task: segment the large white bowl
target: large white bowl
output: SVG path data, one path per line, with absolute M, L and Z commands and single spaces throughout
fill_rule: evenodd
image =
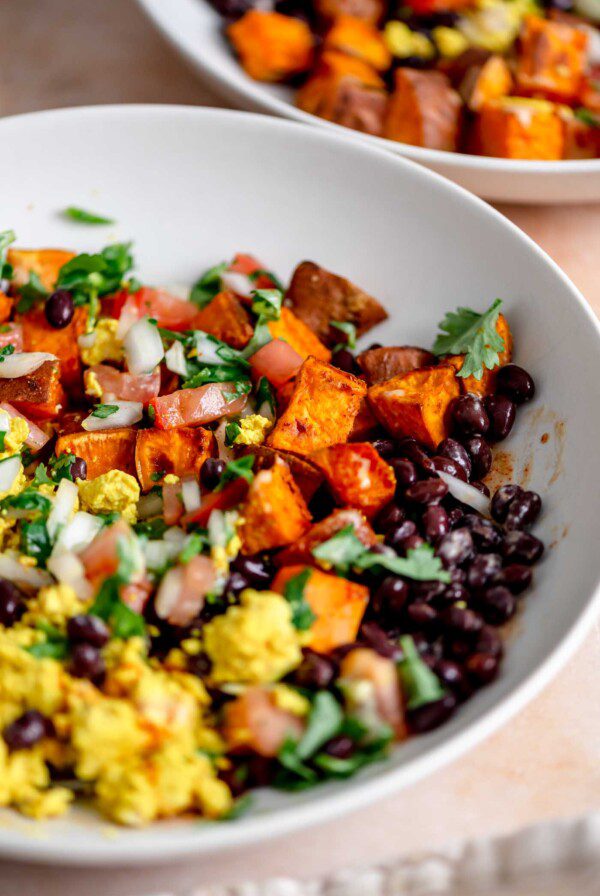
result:
M 520 203 L 567 203 L 600 201 L 600 159 L 556 162 L 518 161 L 425 149 L 359 133 L 324 120 L 300 110 L 294 103 L 294 91 L 288 87 L 257 82 L 247 76 L 233 55 L 222 34 L 222 20 L 206 0 L 138 0 L 139 4 L 173 45 L 212 86 L 233 103 L 247 110 L 267 112 L 324 128 L 342 135 L 348 139 L 356 139 L 407 157 L 451 179 L 480 196 L 489 200 Z
M 379 298 L 391 312 L 390 321 L 373 333 L 382 340 L 429 345 L 443 313 L 459 304 L 482 308 L 501 295 L 514 330 L 517 360 L 534 373 L 539 391 L 534 403 L 521 410 L 515 433 L 503 447 L 514 453 L 517 478 L 526 470 L 529 483 L 544 494 L 545 510 L 537 531 L 552 548 L 536 573 L 536 587 L 527 598 L 499 680 L 465 705 L 445 727 L 400 746 L 389 762 L 373 766 L 352 781 L 330 784 L 299 795 L 267 794 L 247 817 L 228 825 L 183 821 L 107 836 L 107 823 L 87 810 L 76 810 L 63 819 L 37 825 L 6 810 L 0 813 L 0 854 L 28 859 L 72 863 L 140 862 L 222 849 L 267 838 L 337 814 L 405 786 L 461 754 L 507 720 L 544 685 L 576 647 L 591 620 L 600 569 L 597 541 L 598 477 L 593 458 L 600 439 L 600 339 L 598 325 L 581 296 L 551 260 L 522 233 L 478 199 L 421 167 L 339 136 L 270 118 L 223 111 L 131 106 L 45 112 L 0 121 L 0 229 L 15 228 L 21 246 L 65 246 L 94 251 L 110 240 L 134 238 L 140 276 L 148 283 L 190 282 L 206 267 L 238 251 L 251 251 L 286 278 L 299 260 L 309 258 L 351 278 Z M 88 227 L 67 221 L 57 213 L 71 203 L 114 216 L 115 227 Z

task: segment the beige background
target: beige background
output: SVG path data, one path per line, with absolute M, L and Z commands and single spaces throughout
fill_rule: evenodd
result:
M 134 896 L 208 884 L 281 875 L 311 876 L 353 864 L 366 864 L 415 850 L 433 849 L 454 840 L 510 831 L 540 819 L 576 815 L 600 807 L 600 682 L 600 632 L 597 628 L 580 652 L 549 688 L 508 726 L 459 761 L 421 783 L 366 810 L 345 817 L 341 823 L 330 824 L 231 855 L 160 869 L 131 872 L 71 872 L 30 869 L 0 862 L 0 896 L 95 894 L 106 896 Z M 222 105 L 149 26 L 132 0 L 0 0 L 0 114 L 5 115 L 61 106 L 118 102 L 150 102 Z M 600 283 L 597 260 L 600 256 L 600 205 L 541 209 L 511 206 L 500 209 L 538 241 L 568 273 L 600 313 Z

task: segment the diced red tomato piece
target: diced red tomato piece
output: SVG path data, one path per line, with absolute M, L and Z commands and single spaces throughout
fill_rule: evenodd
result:
M 94 374 L 102 390 L 102 401 L 122 400 L 143 402 L 145 404 L 151 399 L 157 396 L 160 390 L 161 375 L 159 370 L 149 374 L 134 375 L 122 372 L 108 365 L 100 364 L 90 368 L 90 372 Z
M 203 500 L 201 506 L 196 510 L 184 515 L 180 521 L 183 526 L 197 524 L 202 526 L 206 525 L 211 514 L 215 509 L 226 510 L 237 506 L 245 497 L 248 491 L 249 484 L 245 478 L 239 477 L 226 485 L 221 491 L 208 494 Z
M 125 313 L 134 320 L 146 316 L 156 319 L 158 326 L 177 331 L 185 330 L 192 327 L 194 319 L 198 312 L 197 306 L 192 303 L 171 294 L 166 290 L 149 287 L 143 287 L 135 293 L 130 294 L 123 290 L 111 297 L 110 303 L 106 303 L 106 309 L 115 317 L 119 318 Z
M 198 388 L 183 389 L 151 399 L 149 403 L 153 408 L 155 413 L 154 426 L 159 429 L 170 429 L 186 426 L 195 426 L 216 420 L 223 416 L 240 413 L 245 406 L 247 399 L 245 395 L 231 399 L 226 398 L 228 393 L 234 393 L 235 383 L 212 383 Z
M 109 577 L 117 571 L 119 565 L 118 546 L 120 540 L 129 536 L 131 532 L 129 525 L 123 520 L 118 521 L 100 531 L 90 544 L 81 552 L 80 558 L 85 568 L 87 578 L 91 580 Z
M 17 323 L 8 323 L 2 325 L 0 328 L 0 349 L 9 345 L 13 346 L 16 352 L 20 352 L 23 351 L 23 332 L 22 325 Z
M 265 269 L 264 265 L 251 255 L 242 253 L 237 253 L 228 268 L 229 271 L 242 274 L 249 276 Z M 260 274 L 254 281 L 256 289 L 267 289 L 276 287 L 276 283 L 266 274 Z
M 216 573 L 213 563 L 208 557 L 197 555 L 184 566 L 172 568 L 164 577 L 159 588 L 155 602 L 156 611 L 159 618 L 166 619 L 173 625 L 180 626 L 186 626 L 199 614 L 203 607 L 206 595 L 214 588 Z
M 232 752 L 243 752 L 252 751 L 264 757 L 275 757 L 288 737 L 298 741 L 303 733 L 304 725 L 300 718 L 287 711 L 280 708 L 275 704 L 273 696 L 265 687 L 250 687 L 240 696 L 225 705 L 223 716 L 223 734 L 228 747 Z
M 183 513 L 182 489 L 181 482 L 175 483 L 167 483 L 163 485 L 163 514 L 165 522 L 169 526 L 174 525 L 178 522 Z
M 272 385 L 277 388 L 283 385 L 296 375 L 303 363 L 303 358 L 286 342 L 281 339 L 274 339 L 260 348 L 250 359 L 250 364 L 253 372 L 257 378 L 265 376 Z

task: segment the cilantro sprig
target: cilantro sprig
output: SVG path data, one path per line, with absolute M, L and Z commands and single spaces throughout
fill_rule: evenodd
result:
M 110 225 L 115 224 L 115 220 L 75 206 L 69 206 L 62 211 L 64 216 L 76 222 L 91 225 Z
M 133 257 L 130 251 L 131 243 L 116 243 L 106 246 L 100 253 L 92 254 L 83 253 L 73 258 L 61 267 L 56 284 L 56 289 L 66 289 L 72 293 L 74 305 L 88 305 L 88 333 L 93 328 L 99 311 L 99 297 L 115 291 L 121 286 L 125 276 L 133 266 Z
M 459 307 L 456 311 L 447 313 L 438 326 L 443 332 L 437 336 L 432 350 L 435 355 L 465 354 L 463 365 L 457 376 L 464 377 L 473 376 L 478 380 L 482 379 L 484 368 L 493 369 L 499 362 L 499 354 L 505 347 L 504 338 L 495 330 L 502 303 L 502 299 L 496 299 L 484 313 L 478 313 L 469 308 Z

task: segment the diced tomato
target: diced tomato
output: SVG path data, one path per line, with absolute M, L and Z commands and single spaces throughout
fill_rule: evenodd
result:
M 181 495 L 182 491 L 181 482 L 175 483 L 167 483 L 163 485 L 163 515 L 166 524 L 170 526 L 175 525 L 179 520 L 183 513 L 183 503 Z
M 132 322 L 145 316 L 156 319 L 158 326 L 177 331 L 185 330 L 192 327 L 194 319 L 198 312 L 197 306 L 192 303 L 171 294 L 166 290 L 149 287 L 143 287 L 135 293 L 128 294 L 125 290 L 115 294 L 109 307 L 112 315 L 119 318 L 125 314 Z
M 156 614 L 162 619 L 166 619 L 171 624 L 177 626 L 186 626 L 199 614 L 203 607 L 206 595 L 211 591 L 215 584 L 216 574 L 214 566 L 211 560 L 205 556 L 197 555 L 190 560 L 185 566 L 173 568 L 165 575 L 158 590 L 155 602 Z
M 362 648 L 351 651 L 342 661 L 340 671 L 340 677 L 347 681 L 369 681 L 373 686 L 374 707 L 364 707 L 369 715 L 373 709 L 381 720 L 392 727 L 397 739 L 403 739 L 406 735 L 406 730 L 400 685 L 396 666 L 393 660 L 381 656 L 369 648 Z
M 161 379 L 160 370 L 150 374 L 135 375 L 122 372 L 108 365 L 100 364 L 90 368 L 90 372 L 94 374 L 102 390 L 102 401 L 122 400 L 143 402 L 145 404 L 159 394 Z
M 238 414 L 244 409 L 247 399 L 246 395 L 228 400 L 227 393 L 235 393 L 235 384 L 230 382 L 210 384 L 196 388 L 178 390 L 169 394 L 156 397 L 149 402 L 155 413 L 154 426 L 159 429 L 170 429 L 186 426 L 195 426 L 216 420 L 226 415 Z
M 93 540 L 80 554 L 80 558 L 85 568 L 87 578 L 91 580 L 109 577 L 117 571 L 119 564 L 118 545 L 121 539 L 129 537 L 131 531 L 129 525 L 123 520 L 119 520 L 113 524 L 101 530 Z
M 242 274 L 249 276 L 259 271 L 265 271 L 264 265 L 251 255 L 242 253 L 237 253 L 228 268 L 229 271 Z M 257 289 L 267 289 L 276 287 L 276 283 L 266 274 L 260 274 L 254 281 L 254 284 Z
M 153 585 L 147 577 L 143 576 L 138 581 L 121 586 L 119 590 L 120 599 L 131 609 L 138 613 L 142 613 L 153 589 Z
M 303 358 L 286 342 L 280 339 L 274 339 L 260 348 L 250 359 L 250 364 L 253 372 L 257 378 L 264 376 L 277 389 L 296 375 L 303 363 Z
M 245 497 L 249 488 L 249 484 L 245 478 L 240 477 L 230 482 L 220 492 L 213 492 L 205 496 L 200 507 L 196 510 L 182 516 L 180 521 L 182 526 L 187 526 L 191 524 L 206 525 L 213 510 L 217 509 L 224 510 L 230 509 L 238 505 Z
M 13 346 L 16 352 L 20 352 L 23 351 L 23 332 L 22 325 L 17 323 L 10 323 L 0 326 L 0 349 L 9 345 Z
M 241 752 L 252 751 L 264 757 L 276 757 L 287 738 L 299 740 L 303 732 L 304 725 L 299 717 L 278 707 L 275 703 L 272 694 L 264 687 L 250 687 L 240 696 L 225 705 L 223 716 L 223 734 L 229 750 Z

